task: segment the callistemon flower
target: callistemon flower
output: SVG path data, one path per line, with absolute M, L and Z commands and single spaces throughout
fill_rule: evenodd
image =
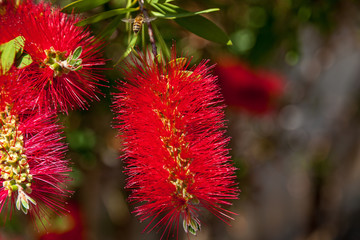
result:
M 239 110 L 250 114 L 259 116 L 269 114 L 275 112 L 283 95 L 285 86 L 285 80 L 281 75 L 264 70 L 256 70 L 249 67 L 244 63 L 235 58 L 222 58 L 219 62 L 215 69 L 215 71 L 219 79 L 219 85 L 221 88 L 225 101 L 227 105 Z
M 67 112 L 68 109 L 79 108 L 87 108 L 89 100 L 98 99 L 97 94 L 99 91 L 98 87 L 104 79 L 99 71 L 104 63 L 100 53 L 102 49 L 102 42 L 94 37 L 87 28 L 76 26 L 74 25 L 81 19 L 76 15 L 70 15 L 60 12 L 60 9 L 44 3 L 36 4 L 29 0 L 25 0 L 16 7 L 7 7 L 7 12 L 0 19 L 0 25 L 8 25 L 7 29 L 15 29 L 13 38 L 21 35 L 25 40 L 24 52 L 30 55 L 33 62 L 27 69 L 32 89 L 37 92 L 37 104 L 40 108 L 51 109 L 56 109 Z
M 234 173 L 235 169 L 231 164 L 226 146 L 229 140 L 224 134 L 224 115 L 222 102 L 216 82 L 216 78 L 209 73 L 210 67 L 204 62 L 191 69 L 187 69 L 188 64 L 185 58 L 174 59 L 165 67 L 144 59 L 127 65 L 128 69 L 123 71 L 128 83 L 118 87 L 120 93 L 115 94 L 114 104 L 115 120 L 116 125 L 124 142 L 124 160 L 126 164 L 127 188 L 131 189 L 130 201 L 138 205 L 134 211 L 141 220 L 152 219 L 145 230 L 161 227 L 165 229 L 162 238 L 173 226 L 177 229 L 181 220 L 185 231 L 195 235 L 201 226 L 199 215 L 202 209 L 206 209 L 224 221 L 231 217 L 232 213 L 224 209 L 222 205 L 229 205 L 231 199 L 236 199 L 239 191 L 236 186 Z M 152 224 L 155 219 L 159 219 L 156 224 Z
M 4 75 L 0 75 L 0 110 L 5 108 L 10 103 L 17 103 L 12 105 L 12 111 L 15 111 L 18 115 L 23 113 L 28 112 L 32 109 L 35 104 L 36 92 L 31 90 L 31 86 L 28 81 L 29 79 L 26 73 L 24 73 L 24 70 L 13 67 Z M 0 71 L 1 73 L 1 66 Z
M 22 114 L 18 115 L 11 104 L 7 104 L 4 108 L 0 109 L 0 212 L 6 214 L 16 209 L 26 214 L 28 213 L 34 218 L 46 219 L 50 211 L 54 211 L 58 213 L 65 211 L 64 204 L 64 198 L 68 196 L 70 192 L 66 188 L 66 184 L 69 180 L 69 170 L 64 155 L 67 146 L 61 141 L 60 126 L 55 123 L 56 115 L 49 113 L 38 113 L 29 111 L 28 114 Z

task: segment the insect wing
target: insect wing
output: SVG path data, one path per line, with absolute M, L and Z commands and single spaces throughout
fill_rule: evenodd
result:
M 146 22 L 150 22 L 156 19 L 156 17 L 151 17 L 147 18 L 143 18 L 145 19 L 142 21 Z
M 132 23 L 136 20 L 132 18 L 122 18 L 124 19 L 120 19 L 124 22 L 128 23 Z

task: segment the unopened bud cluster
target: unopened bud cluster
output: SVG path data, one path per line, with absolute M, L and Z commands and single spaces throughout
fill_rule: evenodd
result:
M 66 51 L 60 52 L 62 51 L 56 51 L 53 47 L 49 48 L 51 49 L 45 50 L 46 58 L 44 61 L 44 64 L 49 66 L 54 72 L 54 77 L 57 77 L 62 75 L 63 74 L 67 74 L 71 71 L 77 71 L 82 69 L 82 59 L 79 58 L 82 52 L 82 47 L 79 47 L 74 50 L 74 53 L 71 53 L 67 58 L 66 55 Z
M 9 106 L 4 111 L 0 113 L 0 162 L 1 178 L 3 181 L 3 186 L 8 192 L 8 196 L 11 197 L 13 193 L 18 195 L 16 203 L 17 209 L 27 213 L 30 206 L 29 201 L 36 205 L 35 201 L 28 196 L 32 191 L 31 187 L 32 177 L 26 155 L 25 156 L 24 139 L 22 134 L 17 127 L 17 120 L 16 116 L 11 115 Z

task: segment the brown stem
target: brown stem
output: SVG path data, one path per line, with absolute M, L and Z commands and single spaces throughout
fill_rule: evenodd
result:
M 146 21 L 148 27 L 148 31 L 150 42 L 152 46 L 152 50 L 155 60 L 157 55 L 157 50 L 155 41 L 152 27 L 150 21 Z M 144 0 L 140 0 L 138 1 L 140 8 L 140 9 L 143 14 L 145 18 L 146 19 L 150 18 L 149 17 L 147 10 L 144 7 Z

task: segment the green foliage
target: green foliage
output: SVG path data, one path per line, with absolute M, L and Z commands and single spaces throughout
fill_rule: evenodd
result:
M 73 54 L 69 54 L 71 55 L 67 58 L 75 59 L 78 59 L 80 56 L 82 52 L 82 47 L 80 46 L 78 47 L 74 50 Z
M 140 10 L 137 8 L 118 8 L 120 9 L 116 9 L 104 12 L 98 14 L 81 21 L 76 24 L 79 26 L 81 26 L 89 24 L 98 22 L 112 17 L 122 15 L 126 13 L 137 11 Z
M 118 26 L 122 21 L 122 16 L 118 16 L 112 20 L 99 34 L 100 37 L 104 39 L 105 39 L 111 36 Z
M 236 4 L 229 0 L 219 2 L 212 0 L 196 0 L 196 7 L 203 6 L 212 6 L 208 8 L 190 10 L 194 4 L 188 0 L 177 1 L 171 0 L 145 0 L 144 5 L 150 17 L 158 18 L 151 23 L 157 47 L 167 59 L 170 54 L 169 46 L 173 40 L 183 36 L 183 32 L 175 31 L 170 20 L 175 22 L 181 27 L 207 40 L 221 44 L 205 51 L 209 53 L 228 45 L 233 45 L 227 49 L 238 55 L 252 64 L 258 65 L 267 62 L 278 51 L 280 46 L 284 51 L 283 58 L 288 64 L 295 65 L 300 57 L 298 37 L 300 27 L 308 24 L 312 24 L 325 34 L 330 33 L 334 26 L 334 17 L 339 4 L 337 0 L 315 2 L 311 1 L 287 0 L 277 2 L 265 1 L 244 0 Z M 78 23 L 78 25 L 99 24 L 101 38 L 110 38 L 118 27 L 120 33 L 127 30 L 128 42 L 133 44 L 125 47 L 126 51 L 121 58 L 128 55 L 138 42 L 133 42 L 140 37 L 142 43 L 148 42 L 147 30 L 134 39 L 131 29 L 131 24 L 124 24 L 120 20 L 132 18 L 141 11 L 137 0 L 122 0 L 115 6 L 112 1 L 100 0 L 81 0 L 65 6 L 64 11 L 72 11 L 81 12 L 101 6 L 104 10 Z M 217 12 L 221 7 L 223 29 L 202 15 Z M 191 50 L 195 45 L 183 42 L 177 46 L 189 48 L 192 55 L 204 54 L 198 51 Z M 123 39 L 118 39 L 117 43 L 124 42 Z M 105 20 L 107 25 L 100 23 Z M 230 38 L 226 33 L 230 33 Z
M 206 39 L 217 43 L 231 45 L 231 41 L 227 35 L 213 22 L 199 15 L 200 14 L 215 12 L 221 10 L 218 8 L 212 8 L 200 11 L 194 12 L 190 12 L 183 9 L 173 4 L 167 3 L 159 3 L 151 2 L 149 5 L 159 11 L 150 11 L 153 15 L 160 18 L 171 19 L 175 20 L 179 25 L 199 36 Z
M 175 1 L 173 0 L 149 0 L 149 2 L 148 0 L 149 4 L 156 3 L 167 3 Z
M 24 37 L 19 36 L 14 39 L 10 40 L 10 41 L 0 45 L 0 64 L 1 74 L 6 74 L 14 64 L 15 62 L 16 67 L 21 68 L 25 67 L 31 64 L 32 63 L 32 59 L 31 58 L 28 54 L 24 53 L 23 54 L 23 49 L 25 41 Z
M 122 60 L 128 56 L 132 51 L 133 50 L 138 38 L 138 34 L 134 34 L 129 42 L 128 46 L 124 53 L 123 54 L 120 58 L 115 65 L 119 64 Z
M 218 8 L 211 8 L 199 11 L 191 12 L 183 9 L 176 5 L 171 3 L 174 0 L 149 0 L 145 2 L 145 7 L 150 16 L 162 19 L 170 19 L 175 21 L 181 26 L 197 35 L 206 39 L 217 43 L 231 45 L 232 43 L 230 39 L 224 31 L 211 21 L 199 15 L 202 14 L 209 13 L 221 10 Z M 138 1 L 127 0 L 127 5 L 123 8 L 111 9 L 107 11 L 103 11 L 84 20 L 81 21 L 76 25 L 81 26 L 97 23 L 114 17 L 106 27 L 99 34 L 101 38 L 107 38 L 111 36 L 116 29 L 121 24 L 121 20 L 130 18 L 130 12 L 140 11 L 140 6 L 136 6 Z M 78 12 L 83 12 L 106 3 L 109 2 L 104 0 L 79 0 L 64 7 L 62 11 L 69 12 L 73 11 Z M 169 47 L 155 23 L 152 23 L 153 33 L 157 40 L 159 47 L 166 58 L 170 57 L 170 52 Z M 118 62 L 124 59 L 132 50 L 136 44 L 138 36 L 133 36 L 129 34 L 128 42 L 129 44 Z M 141 36 L 143 44 L 145 41 L 146 35 L 143 33 Z M 129 25 L 126 25 L 127 30 L 131 32 Z M 125 15 L 121 19 L 121 15 Z
M 99 6 L 104 4 L 110 1 L 111 0 L 79 0 L 69 4 L 62 9 L 63 12 L 70 13 L 74 11 L 77 12 L 85 12 Z
M 17 60 L 16 58 L 15 64 L 17 68 L 21 69 L 25 67 L 26 67 L 32 63 L 32 59 L 30 55 L 28 54 L 22 54 Z
M 157 17 L 162 18 L 169 19 L 173 19 L 185 17 L 189 17 L 201 14 L 215 12 L 221 10 L 218 8 L 212 8 L 200 11 L 194 12 L 190 12 L 183 9 L 177 6 L 168 4 L 152 3 L 154 4 L 149 4 L 153 7 L 159 11 L 152 11 L 152 14 Z
M 215 24 L 209 20 L 201 16 L 190 16 L 192 17 L 184 18 L 179 18 L 175 19 L 175 22 L 181 26 L 199 36 L 211 41 L 219 43 L 228 45 L 232 45 L 232 43 L 228 36 Z

